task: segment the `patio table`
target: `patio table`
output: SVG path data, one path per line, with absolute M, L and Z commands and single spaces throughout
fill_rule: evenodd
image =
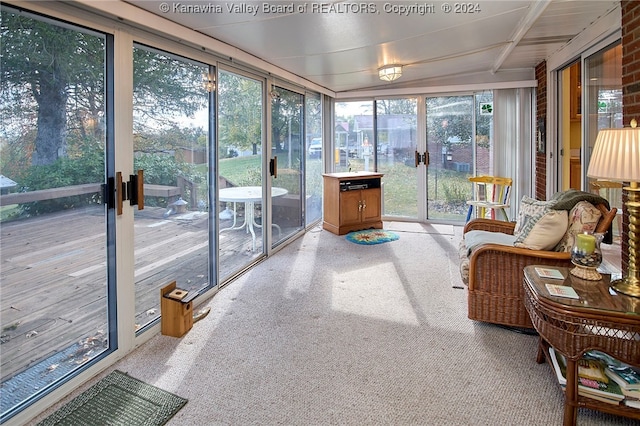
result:
M 256 250 L 256 236 L 254 226 L 259 228 L 262 226 L 255 222 L 255 203 L 262 203 L 262 198 L 263 188 L 260 186 L 242 186 L 225 188 L 219 190 L 219 200 L 225 202 L 232 202 L 234 206 L 233 222 L 231 226 L 220 230 L 222 232 L 232 230 L 246 229 L 252 236 L 252 251 Z M 240 202 L 245 204 L 245 214 L 243 223 L 238 226 L 237 223 L 236 204 Z M 281 197 L 289 193 L 285 188 L 277 187 L 271 187 L 271 198 Z M 275 224 L 271 225 L 276 228 L 280 233 L 280 227 Z

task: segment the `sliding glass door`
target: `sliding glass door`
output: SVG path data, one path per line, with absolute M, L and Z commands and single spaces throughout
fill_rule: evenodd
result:
M 585 143 L 587 146 L 584 164 L 588 165 L 598 132 L 605 128 L 623 128 L 622 99 L 622 47 L 620 43 L 616 43 L 589 56 L 585 60 L 585 83 L 584 100 L 587 119 L 586 126 L 587 130 Z M 586 177 L 588 184 L 588 191 L 596 192 L 608 200 L 613 207 L 617 207 L 619 212 L 622 212 L 622 184 L 618 182 L 599 181 Z M 621 213 L 613 224 L 613 235 L 618 238 L 622 231 L 622 218 Z M 584 166 L 585 174 L 588 167 Z
M 390 216 L 416 219 L 418 215 L 418 182 L 415 155 L 417 151 L 417 99 L 403 99 L 376 100 L 376 132 L 375 145 L 371 142 L 367 155 L 375 159 L 378 171 L 384 174 L 384 204 L 383 215 Z
M 467 211 L 466 200 L 470 200 L 471 192 L 471 186 L 468 179 L 472 175 L 476 157 L 474 151 L 474 97 L 470 95 L 454 96 L 428 97 L 426 101 L 427 124 L 426 129 L 427 151 L 429 155 L 429 165 L 427 169 L 427 215 L 429 219 L 438 219 L 460 221 L 465 219 Z
M 264 249 L 264 240 L 262 222 L 264 140 L 263 127 L 264 95 L 264 81 L 247 74 L 221 70 L 217 86 L 218 92 L 218 178 L 218 203 L 215 207 L 218 213 L 219 239 L 219 278 L 223 281 L 238 272 L 263 255 Z
M 113 176 L 113 123 L 108 113 L 112 100 L 105 95 L 113 91 L 112 58 L 107 55 L 114 43 L 111 37 L 13 10 L 1 5 L 1 51 L 2 87 L 0 144 L 0 230 L 2 245 L 0 256 L 0 284 L 1 362 L 0 423 L 5 421 L 27 405 L 45 395 L 118 347 L 115 320 L 115 281 L 112 262 L 115 258 L 114 241 L 114 210 L 109 208 L 112 185 L 107 185 L 107 176 Z
M 273 87 L 271 101 L 272 151 L 271 170 L 271 239 L 273 248 L 304 228 L 303 203 L 305 202 L 302 169 L 305 149 L 304 140 L 304 95 L 281 87 Z
M 459 222 L 465 220 L 468 208 L 465 202 L 471 198 L 471 185 L 468 178 L 474 175 L 496 175 L 496 154 L 493 142 L 493 92 L 487 91 L 469 95 L 428 97 L 426 101 L 426 130 L 427 150 L 429 154 L 429 165 L 427 169 L 427 206 L 428 218 Z
M 210 277 L 209 184 L 209 100 L 214 87 L 210 66 L 136 44 L 133 51 L 134 144 L 133 171 L 143 171 L 144 209 L 135 208 L 134 238 L 136 318 L 135 327 L 139 331 L 160 317 L 160 289 L 175 281 L 178 288 L 196 292 L 209 286 L 212 281 Z

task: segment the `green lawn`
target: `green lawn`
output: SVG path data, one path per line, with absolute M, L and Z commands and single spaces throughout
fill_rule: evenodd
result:
M 225 178 L 235 185 L 240 186 L 259 185 L 261 181 L 261 156 L 255 155 L 257 156 L 247 156 L 223 159 L 219 160 L 219 175 Z
M 13 218 L 18 216 L 20 214 L 20 210 L 18 205 L 16 204 L 17 205 L 12 205 L 4 206 L 0 207 L 0 222 L 9 220 Z
M 237 186 L 257 185 L 261 185 L 261 160 L 260 156 L 247 156 L 224 159 L 219 160 L 219 174 Z M 306 164 L 308 176 L 307 181 L 308 186 L 307 191 L 308 195 L 320 195 L 322 187 L 322 162 L 318 159 L 310 159 Z M 278 176 L 274 181 L 274 185 L 285 188 L 292 193 L 299 193 L 298 173 L 290 174 L 280 166 Z
M 388 169 L 382 171 L 385 175 L 385 209 L 388 214 L 395 214 L 411 217 L 417 216 L 416 198 L 417 194 L 416 169 L 399 163 Z M 219 174 L 237 186 L 256 185 L 261 185 L 261 156 L 244 156 L 219 160 Z M 471 195 L 471 186 L 467 179 L 467 174 L 442 169 L 438 172 L 437 189 L 437 199 L 446 204 L 456 205 L 463 204 Z M 308 195 L 321 196 L 322 180 L 322 161 L 314 159 L 307 161 L 307 191 Z M 297 175 L 289 176 L 285 170 L 277 178 L 277 186 L 284 187 L 295 193 L 298 189 Z M 0 221 L 7 220 L 19 214 L 18 205 L 0 207 Z M 443 211 L 436 214 L 437 218 L 458 219 L 459 215 Z M 357 170 L 361 170 L 363 166 L 358 159 L 352 159 L 353 167 Z M 429 182 L 431 188 L 437 187 L 432 173 Z M 206 194 L 206 188 L 199 188 L 199 194 Z M 430 197 L 430 205 L 433 205 L 432 198 Z

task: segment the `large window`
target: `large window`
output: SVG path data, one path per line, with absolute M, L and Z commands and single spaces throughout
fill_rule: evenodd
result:
M 425 119 L 419 130 L 418 109 L 418 98 L 398 98 L 343 102 L 336 103 L 333 161 L 333 170 L 339 172 L 375 171 L 383 173 L 383 214 L 389 219 L 430 219 L 458 222 L 465 221 L 468 210 L 466 201 L 470 199 L 472 186 L 468 178 L 475 174 L 499 174 L 496 165 L 500 161 L 493 143 L 494 109 L 493 91 L 459 95 L 444 95 L 424 98 Z
M 333 168 L 334 172 L 357 171 L 374 171 L 373 155 L 368 146 L 372 147 L 374 142 L 374 129 L 373 125 L 374 111 L 374 101 L 351 101 L 336 103 L 335 119 L 334 148 L 331 157 L 333 161 Z

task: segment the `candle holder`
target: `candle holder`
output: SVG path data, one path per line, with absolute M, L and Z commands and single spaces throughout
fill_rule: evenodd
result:
M 601 280 L 602 276 L 597 270 L 603 259 L 600 245 L 605 235 L 600 233 L 592 234 L 585 233 L 583 234 L 576 234 L 571 252 L 571 260 L 575 267 L 569 272 L 580 279 L 592 281 Z

